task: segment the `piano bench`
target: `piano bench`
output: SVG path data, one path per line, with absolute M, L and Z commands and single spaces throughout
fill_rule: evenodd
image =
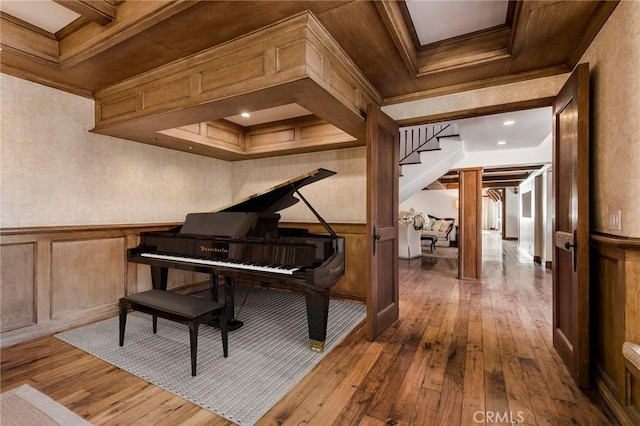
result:
M 218 317 L 222 340 L 224 358 L 228 357 L 228 334 L 227 319 L 224 305 L 213 301 L 161 290 L 153 289 L 121 298 L 119 302 L 119 346 L 123 346 L 126 324 L 127 313 L 129 308 L 152 315 L 153 333 L 157 334 L 157 318 L 159 317 L 188 325 L 190 333 L 191 364 L 192 376 L 196 376 L 197 343 L 198 335 L 198 328 L 201 323 L 210 321 Z

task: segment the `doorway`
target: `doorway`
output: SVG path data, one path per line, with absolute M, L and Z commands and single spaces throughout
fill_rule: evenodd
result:
M 551 120 L 552 114 L 551 107 L 543 105 L 532 109 L 528 103 L 526 108 L 479 116 L 468 117 L 461 113 L 460 118 L 447 121 L 457 125 L 460 137 L 464 142 L 465 158 L 444 170 L 442 176 L 405 200 L 400 205 L 400 211 L 414 210 L 435 218 L 455 218 L 455 226 L 447 238 L 440 238 L 436 246 L 436 251 L 443 247 L 459 247 L 460 231 L 459 169 L 482 166 L 482 196 L 483 211 L 481 229 L 499 231 L 504 239 L 519 241 L 523 231 L 522 240 L 532 257 L 537 254 L 541 262 L 551 263 L 551 250 L 546 249 L 544 243 L 550 241 L 550 225 L 544 238 L 538 238 L 534 247 L 533 233 L 529 233 L 529 226 L 536 221 L 540 222 L 536 229 L 544 229 L 550 222 L 546 205 L 535 214 L 525 211 L 527 218 L 523 220 L 521 202 L 523 195 L 519 185 L 536 175 L 545 175 L 545 170 L 550 169 L 552 158 Z M 429 152 L 422 153 L 423 163 L 433 166 L 428 157 Z M 550 195 L 551 184 L 545 185 L 543 189 Z M 444 150 L 449 140 L 443 139 L 440 144 Z M 520 228 L 521 221 L 525 224 Z

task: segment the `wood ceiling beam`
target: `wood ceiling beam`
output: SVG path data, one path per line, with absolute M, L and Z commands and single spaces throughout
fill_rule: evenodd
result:
M 374 1 L 374 3 L 404 63 L 411 75 L 415 77 L 418 73 L 418 53 L 412 37 L 412 32 L 400 6 L 397 1 L 386 0 Z
M 238 114 L 245 109 L 258 110 L 286 104 L 296 103 L 351 136 L 347 138 L 341 133 L 331 134 L 336 144 L 351 144 L 355 139 L 360 145 L 365 143 L 365 111 L 368 104 L 380 104 L 383 99 L 311 13 L 306 12 L 235 40 L 137 76 L 95 93 L 96 111 L 94 132 L 150 144 L 175 148 L 176 134 L 168 135 L 165 129 L 212 121 Z M 244 150 L 252 152 L 259 149 L 256 136 Z M 189 144 L 185 141 L 182 147 L 186 151 Z M 313 133 L 314 129 L 309 126 L 307 132 Z M 312 144 L 312 136 L 305 143 Z
M 500 25 L 495 27 L 427 45 L 420 48 L 418 56 L 418 76 L 421 77 L 454 70 L 471 66 L 477 66 L 510 58 L 509 45 L 511 37 L 511 29 L 505 25 Z
M 568 66 L 573 69 L 578 63 L 578 62 L 595 38 L 601 28 L 607 20 L 619 2 L 619 0 L 612 1 L 606 1 L 600 2 L 598 10 L 592 16 L 588 21 L 591 25 L 588 26 L 579 43 L 573 50 L 568 60 Z
M 507 174 L 516 172 L 521 171 L 523 175 L 527 175 L 532 171 L 536 171 L 544 167 L 544 164 L 530 164 L 528 165 L 509 166 L 489 167 L 483 169 L 483 175 L 492 174 L 499 174 L 497 173 Z M 450 170 L 441 177 L 445 179 L 458 176 L 458 170 Z
M 493 201 L 497 202 L 501 201 L 502 197 L 500 192 L 492 189 L 488 189 L 486 192 L 487 196 L 493 200 Z
M 74 12 L 95 22 L 102 26 L 105 26 L 115 21 L 116 17 L 116 8 L 110 3 L 104 0 L 52 0 L 55 2 Z
M 498 175 L 485 175 L 483 172 L 483 181 L 489 182 L 504 181 L 516 181 L 514 180 L 524 181 L 527 177 L 520 174 Z M 445 184 L 448 183 L 458 183 L 458 177 L 443 177 L 439 179 L 441 183 Z
M 519 172 L 517 171 L 514 172 L 509 170 L 504 171 L 488 173 L 487 176 L 498 177 L 502 177 L 511 175 L 514 178 L 520 179 L 524 179 L 529 176 L 530 172 L 526 171 Z
M 261 158 L 296 153 L 310 152 L 351 147 L 360 145 L 358 140 L 330 124 L 314 116 L 305 116 L 276 122 L 247 127 L 243 127 L 226 120 L 219 120 L 202 123 L 197 123 L 183 127 L 160 131 L 158 139 L 162 138 L 164 146 L 180 150 L 188 149 L 190 153 L 211 156 L 229 161 L 247 160 L 253 158 Z
M 510 181 L 488 182 L 484 182 L 483 180 L 483 188 L 492 188 L 515 187 L 519 186 L 522 181 L 518 180 L 512 180 L 514 181 Z
M 420 77 L 470 66 L 475 66 L 510 58 L 509 50 L 511 37 L 511 28 L 505 24 L 423 46 L 417 48 L 412 35 L 412 27 L 408 17 L 403 13 L 401 5 L 397 1 L 383 0 L 374 3 L 405 65 L 413 77 Z
M 58 60 L 58 43 L 53 34 L 43 30 L 8 14 L 0 12 L 0 44 L 4 50 L 23 55 L 44 63 L 51 65 L 57 64 Z
M 173 1 L 166 2 L 154 1 L 126 1 L 118 5 L 118 17 L 109 26 L 102 26 L 91 23 L 70 34 L 59 42 L 59 64 L 64 69 L 70 68 L 126 41 L 157 24 L 199 3 L 198 1 L 177 2 Z
M 452 183 L 456 183 L 460 180 L 459 179 L 456 175 L 455 177 L 451 176 L 453 177 L 442 177 L 438 180 L 443 184 Z
M 491 167 L 484 169 L 484 173 L 508 172 L 519 171 L 536 171 L 542 168 L 545 164 L 533 164 L 529 165 L 511 166 Z
M 491 182 L 494 181 L 499 181 L 520 180 L 525 180 L 527 176 L 523 176 L 522 174 L 518 174 L 498 175 L 487 175 L 483 174 L 483 181 Z

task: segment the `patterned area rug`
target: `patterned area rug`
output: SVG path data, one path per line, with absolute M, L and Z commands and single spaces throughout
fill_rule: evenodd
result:
M 431 252 L 427 249 L 423 249 L 422 254 L 423 258 L 428 257 L 433 258 L 456 259 L 458 258 L 458 247 L 437 247 Z
M 26 384 L 5 392 L 0 395 L 0 423 L 4 426 L 32 426 L 36 425 L 41 426 L 90 426 L 88 422 L 51 398 Z
M 198 343 L 197 376 L 192 378 L 190 371 L 189 333 L 186 325 L 159 319 L 157 335 L 152 334 L 151 316 L 137 312 L 128 314 L 124 347 L 118 347 L 118 317 L 113 318 L 56 335 L 60 339 L 240 425 L 252 425 L 261 417 L 352 330 L 366 318 L 366 308 L 363 304 L 334 300 L 330 302 L 327 339 L 324 352 L 318 354 L 309 348 L 307 323 L 304 296 L 293 293 L 237 286 L 236 291 L 235 317 L 244 322 L 244 327 L 229 333 L 229 358 L 223 358 L 219 329 L 200 326 Z

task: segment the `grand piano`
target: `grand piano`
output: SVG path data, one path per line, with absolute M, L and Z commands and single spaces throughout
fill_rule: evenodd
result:
M 128 261 L 150 265 L 153 289 L 167 290 L 168 268 L 174 268 L 209 273 L 213 299 L 218 301 L 219 277 L 225 277 L 224 295 L 230 331 L 239 328 L 244 324 L 234 316 L 234 279 L 241 278 L 266 284 L 276 283 L 301 290 L 305 296 L 310 344 L 312 350 L 323 352 L 326 336 L 330 289 L 344 273 L 344 238 L 337 235 L 299 191 L 301 187 L 336 174 L 332 171 L 319 168 L 211 213 L 189 213 L 182 225 L 167 231 L 142 233 L 139 246 L 128 250 Z M 302 200 L 325 228 L 328 235 L 311 233 L 305 229 L 279 227 L 280 211 L 295 204 Z

